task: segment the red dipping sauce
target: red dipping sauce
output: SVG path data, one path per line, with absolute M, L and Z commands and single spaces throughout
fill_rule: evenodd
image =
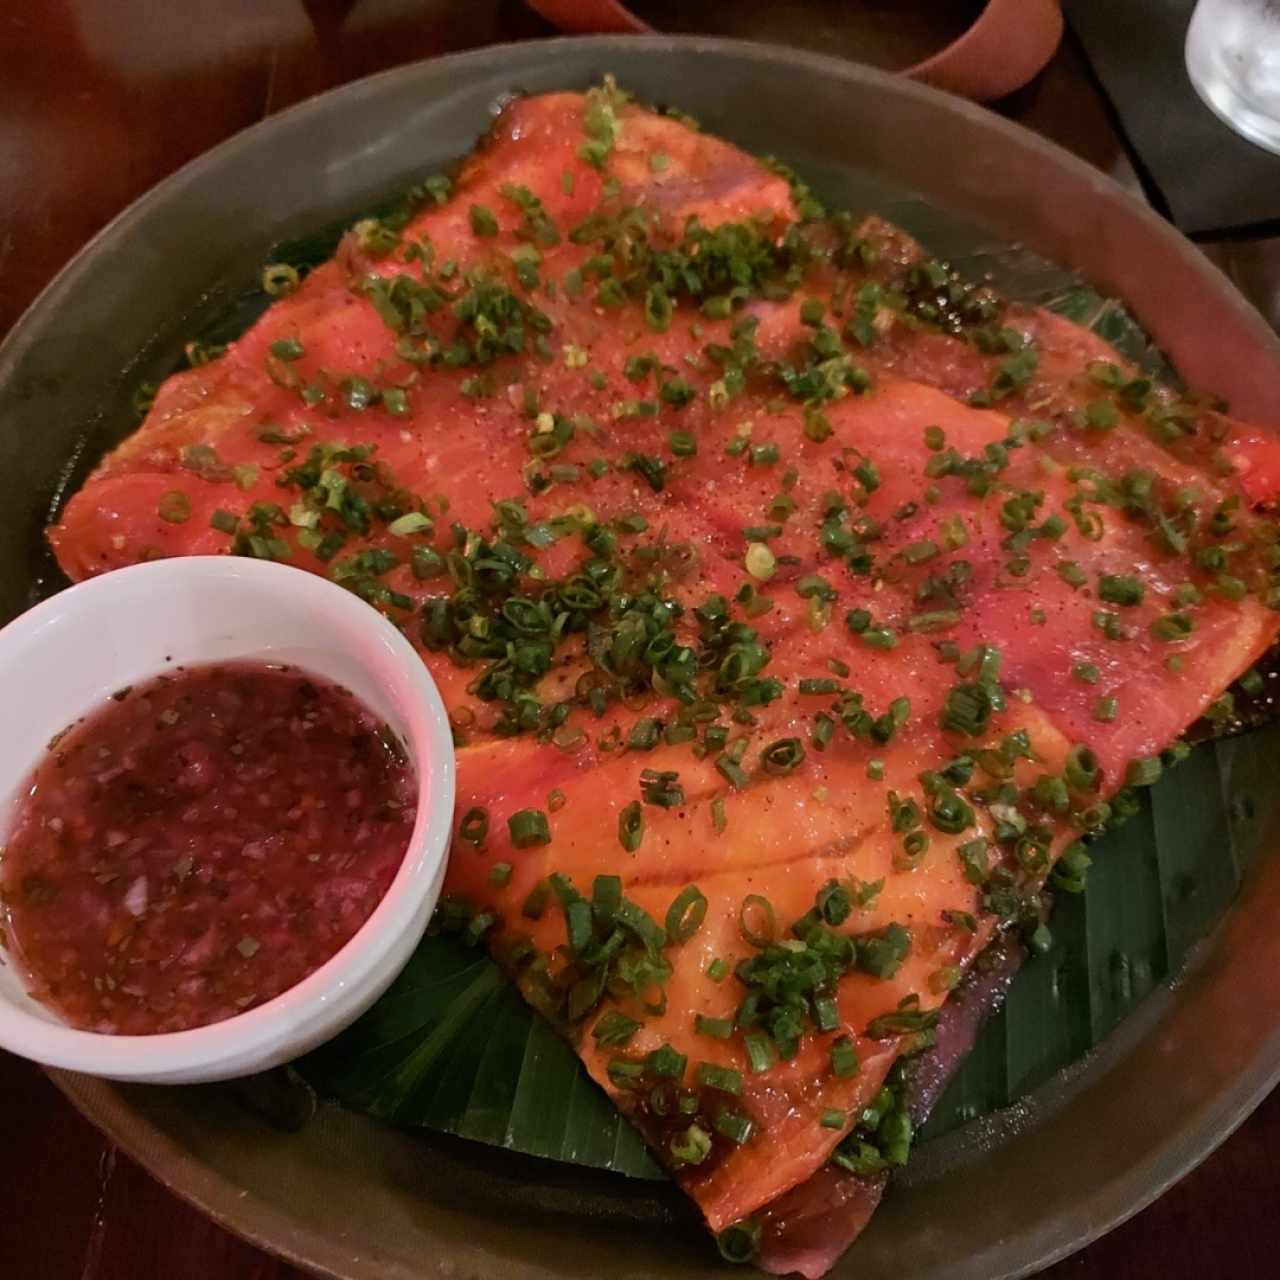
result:
M 0 893 L 10 951 L 27 972 L 31 993 L 78 1029 L 121 1034 L 174 1032 L 220 1021 L 279 995 L 325 964 L 361 928 L 387 891 L 405 855 L 415 820 L 416 779 L 391 731 L 346 690 L 289 668 L 237 665 L 182 669 L 122 693 L 57 738 L 32 777 L 0 860 Z

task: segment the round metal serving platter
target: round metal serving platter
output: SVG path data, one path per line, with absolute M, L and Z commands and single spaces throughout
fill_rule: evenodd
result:
M 1189 383 L 1225 394 L 1241 416 L 1280 425 L 1280 345 L 1261 319 L 1193 246 L 1098 171 L 1015 125 L 965 102 L 852 63 L 720 39 L 630 37 L 532 43 L 483 50 L 395 70 L 302 104 L 227 142 L 155 189 L 102 232 L 56 279 L 0 348 L 0 608 L 11 617 L 54 585 L 40 533 L 58 494 L 75 483 L 119 433 L 138 380 L 169 368 L 184 339 L 251 284 L 271 245 L 366 210 L 395 189 L 467 152 L 511 93 L 583 87 L 611 71 L 642 100 L 678 105 L 744 147 L 782 157 L 834 199 L 868 173 L 1076 270 L 1103 292 L 1123 298 Z M 833 1274 L 865 1280 L 997 1280 L 1042 1268 L 1139 1210 L 1228 1136 L 1280 1076 L 1280 861 L 1263 848 L 1236 906 L 1175 982 L 1157 990 L 1099 1049 L 1014 1108 L 921 1147 L 910 1171 Z M 174 1190 L 241 1235 L 319 1273 L 348 1280 L 597 1277 L 655 1280 L 723 1272 L 690 1207 L 672 1190 L 428 1134 L 400 1132 L 331 1105 L 298 1135 L 272 1131 L 219 1090 L 126 1087 L 55 1072 L 55 1080 L 82 1112 Z

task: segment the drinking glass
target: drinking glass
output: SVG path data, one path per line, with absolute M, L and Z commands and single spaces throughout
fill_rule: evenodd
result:
M 1270 151 L 1280 153 L 1280 0 L 1199 0 L 1188 31 L 1185 49 L 1186 65 L 1192 84 L 1206 104 L 1236 132 Z

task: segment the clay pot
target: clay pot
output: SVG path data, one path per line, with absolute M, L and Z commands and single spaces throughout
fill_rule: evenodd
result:
M 980 102 L 1001 98 L 1028 83 L 1050 60 L 1060 41 L 1064 27 L 1059 0 L 990 0 L 965 33 L 925 60 L 903 70 L 908 77 Z M 526 0 L 530 7 L 568 33 L 650 33 L 655 29 L 637 16 L 619 0 Z

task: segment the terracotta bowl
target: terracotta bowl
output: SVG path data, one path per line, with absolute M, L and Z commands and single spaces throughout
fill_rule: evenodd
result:
M 1061 40 L 1063 21 L 1059 0 L 989 0 L 964 32 L 923 60 L 897 70 L 911 78 L 980 102 L 998 99 L 1026 85 L 1049 61 Z M 526 0 L 529 6 L 567 33 L 653 33 L 656 29 L 619 0 Z M 740 34 L 748 23 L 736 22 L 733 34 Z

